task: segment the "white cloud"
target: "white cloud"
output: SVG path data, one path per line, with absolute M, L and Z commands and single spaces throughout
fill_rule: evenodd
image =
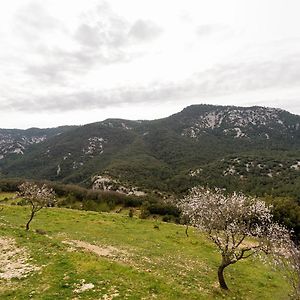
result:
M 51 111 L 51 119 L 39 119 L 41 126 L 55 125 L 61 114 L 66 113 L 71 117 L 65 122 L 69 124 L 94 120 L 88 115 L 101 116 L 116 111 L 123 117 L 133 118 L 136 112 L 136 119 L 162 116 L 161 111 L 165 112 L 197 102 L 208 102 L 224 104 L 261 105 L 279 106 L 300 114 L 299 100 L 300 56 L 300 20 L 297 14 L 300 8 L 299 1 L 236 0 L 220 1 L 188 0 L 184 2 L 177 0 L 154 1 L 122 0 L 101 1 L 91 0 L 12 0 L 0 2 L 0 127 L 30 126 L 33 121 L 30 116 L 36 112 Z M 159 103 L 163 109 L 157 112 L 153 110 Z

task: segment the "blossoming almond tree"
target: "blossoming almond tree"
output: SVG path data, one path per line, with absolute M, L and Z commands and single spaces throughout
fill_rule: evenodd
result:
M 259 253 L 270 253 L 275 249 L 283 249 L 287 239 L 290 239 L 288 230 L 273 221 L 270 209 L 263 201 L 240 194 L 225 195 L 220 189 L 213 190 L 196 187 L 191 190 L 190 194 L 183 199 L 180 204 L 183 215 L 188 217 L 192 226 L 194 226 L 207 233 L 209 237 L 217 247 L 222 257 L 218 270 L 218 278 L 221 289 L 228 289 L 224 276 L 224 269 L 230 265 Z
M 33 219 L 36 213 L 42 209 L 42 208 L 53 205 L 55 201 L 55 194 L 53 190 L 53 189 L 48 188 L 44 183 L 41 187 L 36 184 L 28 182 L 25 182 L 19 186 L 19 191 L 18 196 L 22 197 L 29 205 L 30 203 L 31 210 L 31 214 L 29 219 L 26 225 L 26 230 L 29 230 L 30 226 L 30 223 Z
M 300 253 L 299 246 L 291 240 L 286 240 L 284 248 L 278 248 L 274 251 L 273 256 L 276 266 L 280 271 L 284 273 L 287 280 L 292 288 L 291 294 L 290 295 L 291 299 L 295 299 L 300 300 Z

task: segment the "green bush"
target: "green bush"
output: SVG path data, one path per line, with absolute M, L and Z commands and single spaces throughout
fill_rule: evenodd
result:
M 133 209 L 130 209 L 128 215 L 131 219 L 132 218 L 134 214 L 134 213 Z
M 139 217 L 141 219 L 145 219 L 149 217 L 150 215 L 150 213 L 147 207 L 142 207 L 141 210 Z

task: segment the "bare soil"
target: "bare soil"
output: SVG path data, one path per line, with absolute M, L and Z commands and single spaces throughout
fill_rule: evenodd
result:
M 13 278 L 18 278 L 18 279 L 26 277 L 32 272 L 38 270 L 39 268 L 29 263 L 30 257 L 26 249 L 21 247 L 18 247 L 14 239 L 8 238 L 0 237 L 0 279 L 4 279 L 9 280 Z

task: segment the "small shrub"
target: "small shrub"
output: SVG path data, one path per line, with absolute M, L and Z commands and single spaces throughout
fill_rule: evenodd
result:
M 171 222 L 172 218 L 170 215 L 165 215 L 164 217 L 163 215 L 162 221 L 165 222 Z
M 99 203 L 98 206 L 98 211 L 103 212 L 109 212 L 111 210 L 109 205 L 105 202 L 101 203 Z
M 128 216 L 131 218 L 133 218 L 134 212 L 132 208 L 129 210 Z
M 149 217 L 150 215 L 150 213 L 148 209 L 144 207 L 142 207 L 141 212 L 139 218 L 141 219 L 145 219 Z
M 77 201 L 71 204 L 72 205 L 68 205 L 65 207 L 79 210 L 81 210 L 83 206 L 82 202 Z
M 44 230 L 42 229 L 37 229 L 35 231 L 37 234 L 44 235 L 48 233 Z

